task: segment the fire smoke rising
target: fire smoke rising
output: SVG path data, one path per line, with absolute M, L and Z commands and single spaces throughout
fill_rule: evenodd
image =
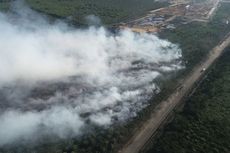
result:
M 165 40 L 161 40 L 157 36 L 149 34 L 137 34 L 127 30 L 123 30 L 116 34 L 112 34 L 102 27 L 90 27 L 86 30 L 70 28 L 65 23 L 59 22 L 50 24 L 45 18 L 27 8 L 19 9 L 15 8 L 17 18 L 10 14 L 0 14 L 0 91 L 0 146 L 9 144 L 22 140 L 26 141 L 34 139 L 39 136 L 35 133 L 42 135 L 51 134 L 65 139 L 68 135 L 76 136 L 82 133 L 82 129 L 87 124 L 94 124 L 102 126 L 108 126 L 116 122 L 124 121 L 135 116 L 137 112 L 148 105 L 148 100 L 154 91 L 160 91 L 154 81 L 157 77 L 161 77 L 181 68 L 180 60 L 181 56 L 181 50 L 175 45 Z

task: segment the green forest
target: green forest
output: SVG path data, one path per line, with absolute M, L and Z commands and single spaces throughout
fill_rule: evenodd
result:
M 230 105 L 229 101 L 230 81 L 230 48 L 228 48 L 225 53 L 213 67 L 204 82 L 200 86 L 192 97 L 187 100 L 183 111 L 176 114 L 176 116 L 172 123 L 167 126 L 160 137 L 155 141 L 153 146 L 146 153 L 222 153 L 226 153 L 230 151 L 230 119 Z M 184 26 L 172 33 L 163 33 L 172 41 L 177 42 L 181 42 L 181 47 L 188 51 L 188 52 L 183 51 L 185 59 L 189 61 L 188 68 L 192 68 L 194 64 L 199 62 L 203 58 L 204 58 L 210 47 L 216 45 L 216 39 L 220 39 L 230 31 L 230 25 L 224 25 L 224 21 L 230 18 L 230 4 L 223 4 L 220 8 L 211 23 L 207 25 L 203 25 L 199 26 L 195 24 L 196 28 L 184 28 Z M 191 54 L 192 51 L 195 54 Z
M 215 65 L 211 68 L 210 72 L 207 77 L 204 81 L 196 91 L 193 96 L 186 101 L 185 107 L 183 111 L 177 114 L 173 122 L 168 125 L 162 135 L 155 143 L 152 147 L 147 153 L 212 153 L 226 153 L 230 152 L 230 101 L 229 103 L 230 98 L 229 94 L 230 90 L 230 48 L 228 48 L 224 54 Z
M 26 0 L 29 5 L 34 9 L 43 13 L 59 17 L 69 17 L 75 22 L 80 24 L 84 24 L 85 22 L 85 17 L 88 15 L 92 15 L 92 14 L 101 18 L 102 22 L 103 23 L 109 25 L 107 24 L 112 24 L 117 23 L 122 21 L 146 14 L 146 11 L 148 11 L 167 5 L 167 3 L 165 2 L 156 2 L 152 0 L 141 0 L 143 1 L 135 0 L 80 0 L 45 0 L 47 1 L 41 0 Z

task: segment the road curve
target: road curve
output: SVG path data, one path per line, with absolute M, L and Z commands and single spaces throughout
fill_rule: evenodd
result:
M 138 153 L 142 149 L 159 127 L 161 124 L 173 110 L 181 101 L 184 96 L 189 93 L 190 89 L 192 88 L 195 83 L 201 79 L 203 74 L 202 69 L 204 68 L 208 69 L 223 52 L 226 47 L 230 45 L 230 32 L 224 39 L 224 40 L 220 42 L 221 43 L 211 50 L 207 58 L 200 65 L 196 66 L 186 78 L 182 81 L 183 87 L 183 88 L 178 89 L 171 94 L 167 100 L 163 101 L 159 104 L 156 107 L 153 111 L 150 118 L 143 124 L 139 131 L 137 131 L 129 141 L 123 147 L 118 153 Z

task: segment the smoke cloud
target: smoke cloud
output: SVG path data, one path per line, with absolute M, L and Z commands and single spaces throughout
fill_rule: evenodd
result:
M 88 25 L 100 26 L 102 22 L 101 22 L 100 18 L 94 15 L 89 15 L 85 17 L 86 23 L 90 24 Z
M 51 23 L 40 15 L 28 8 L 18 9 L 16 8 L 22 5 L 15 5 L 14 14 L 6 14 L 0 13 L 0 109 L 0 146 L 7 145 L 20 141 L 26 141 L 35 139 L 40 136 L 49 134 L 64 138 L 71 136 L 75 136 L 82 134 L 82 130 L 86 125 L 94 124 L 102 126 L 109 126 L 116 122 L 122 122 L 137 115 L 135 114 L 148 105 L 148 99 L 156 92 L 161 92 L 154 80 L 158 77 L 164 77 L 172 72 L 182 68 L 181 61 L 181 51 L 178 46 L 151 34 L 136 34 L 126 29 L 114 34 L 102 27 L 90 27 L 87 29 L 77 29 L 67 26 L 65 23 L 58 21 Z

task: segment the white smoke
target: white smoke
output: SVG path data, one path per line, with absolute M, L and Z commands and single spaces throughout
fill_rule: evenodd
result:
M 37 138 L 37 133 L 44 135 L 48 133 L 59 137 L 64 138 L 70 135 L 75 136 L 81 133 L 81 129 L 87 124 L 95 124 L 103 126 L 107 126 L 119 121 L 123 121 L 135 116 L 137 112 L 148 105 L 148 99 L 153 95 L 153 91 L 160 91 L 153 79 L 167 75 L 171 72 L 182 68 L 180 63 L 181 51 L 177 46 L 165 40 L 161 40 L 157 36 L 149 34 L 137 34 L 127 30 L 123 30 L 116 34 L 112 34 L 102 27 L 97 28 L 91 27 L 85 30 L 71 28 L 60 22 L 51 24 L 42 17 L 26 7 L 22 12 L 18 10 L 16 19 L 13 15 L 0 14 L 0 107 L 0 146 L 13 143 L 19 140 L 29 140 Z
M 90 25 L 98 26 L 102 24 L 102 23 L 99 17 L 94 15 L 89 15 L 85 17 L 86 23 Z

